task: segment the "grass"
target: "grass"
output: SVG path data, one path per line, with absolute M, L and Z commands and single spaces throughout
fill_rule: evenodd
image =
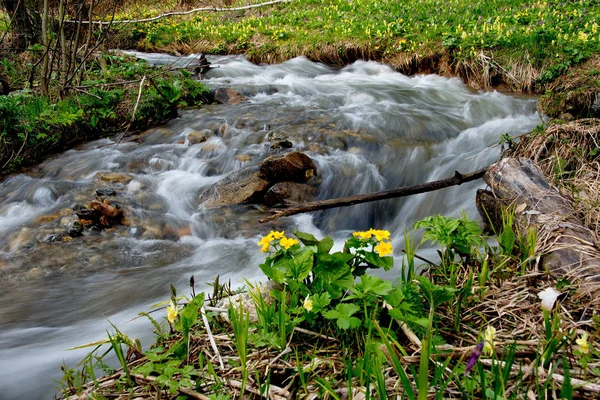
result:
M 566 72 L 570 66 L 575 65 L 600 50 L 600 33 L 598 27 L 600 9 L 596 0 L 568 1 L 513 1 L 481 0 L 476 2 L 457 0 L 442 2 L 433 1 L 359 0 L 349 2 L 344 0 L 305 0 L 242 13 L 199 14 L 189 17 L 164 19 L 156 22 L 133 25 L 128 34 L 137 41 L 140 48 L 151 50 L 171 49 L 189 52 L 228 53 L 246 53 L 252 60 L 275 62 L 301 55 L 328 62 L 345 63 L 357 58 L 379 59 L 402 67 L 415 57 L 422 58 L 433 55 L 449 54 L 453 69 L 468 68 L 481 73 L 485 69 L 494 70 L 515 87 L 529 88 L 552 81 Z
M 527 238 L 516 238 L 509 254 L 497 238 L 484 244 L 468 239 L 475 227 L 469 227 L 470 234 L 450 227 L 470 222 L 463 218 L 426 221 L 429 236 L 450 229 L 453 243 L 444 242 L 445 251 L 456 246 L 467 246 L 470 259 L 457 254 L 443 257 L 440 266 L 426 270 L 414 278 L 401 277 L 397 282 L 383 280 L 369 273 L 369 269 L 388 267 L 386 249 L 380 243 L 389 243 L 389 232 L 373 230 L 357 233 L 345 243 L 346 252 L 331 252 L 331 238 L 317 239 L 305 233 L 295 232 L 296 239 L 288 239 L 283 232 L 273 232 L 258 243 L 268 252 L 261 269 L 274 281 L 260 290 L 251 287 L 248 294 L 239 294 L 220 303 L 229 306 L 229 319 L 223 319 L 228 310 L 206 306 L 208 318 L 212 327 L 209 332 L 200 321 L 184 320 L 188 308 L 198 309 L 202 294 L 182 305 L 169 333 L 160 334 L 152 348 L 111 376 L 83 385 L 79 376 L 87 376 L 90 365 L 83 363 L 81 372 L 66 369 L 60 399 L 78 395 L 106 398 L 125 396 L 177 399 L 292 398 L 354 399 L 377 398 L 437 399 L 446 398 L 588 398 L 597 396 L 600 379 L 600 353 L 595 349 L 600 332 L 599 306 L 593 294 L 579 291 L 577 283 L 560 280 L 522 266 L 518 243 Z M 542 308 L 538 294 L 551 286 L 562 294 L 555 304 Z M 489 262 L 484 291 L 474 290 L 485 261 Z M 216 360 L 220 357 L 226 361 L 221 370 Z M 88 356 L 84 361 L 94 359 L 101 363 L 101 357 Z M 218 345 L 216 350 L 210 346 L 211 338 Z M 416 245 L 408 254 L 419 252 Z M 357 278 L 346 279 L 348 273 Z

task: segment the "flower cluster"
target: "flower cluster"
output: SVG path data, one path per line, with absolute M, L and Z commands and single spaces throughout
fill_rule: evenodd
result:
M 264 236 L 258 243 L 259 246 L 261 246 L 261 252 L 268 252 L 272 246 L 278 245 L 287 250 L 293 246 L 299 243 L 298 240 L 286 237 L 284 231 L 276 232 L 278 231 L 271 231 L 268 235 Z
M 367 231 L 358 231 L 353 233 L 353 236 L 365 240 L 372 241 L 373 237 L 377 243 L 374 248 L 374 249 L 378 254 L 381 257 L 392 254 L 393 250 L 391 243 L 385 240 L 390 240 L 390 232 L 386 230 L 376 230 L 371 228 Z

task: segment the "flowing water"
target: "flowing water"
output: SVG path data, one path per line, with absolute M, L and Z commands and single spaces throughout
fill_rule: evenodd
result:
M 317 198 L 324 199 L 369 192 L 449 177 L 457 170 L 464 173 L 487 166 L 499 156 L 498 142 L 502 134 L 518 135 L 534 128 L 541 121 L 535 110 L 535 99 L 472 91 L 459 80 L 430 75 L 406 77 L 379 63 L 359 61 L 341 70 L 299 58 L 278 65 L 256 66 L 239 57 L 209 59 L 220 66 L 207 74 L 205 82 L 213 88 L 232 87 L 250 99 L 235 105 L 214 105 L 182 112 L 180 117 L 119 145 L 106 138 L 53 157 L 25 174 L 13 176 L 0 183 L 0 399 L 52 399 L 63 359 L 71 367 L 86 351 L 65 351 L 70 347 L 104 338 L 110 321 L 132 336 L 141 338 L 145 348 L 152 342 L 149 325 L 143 319 L 130 320 L 140 311 L 148 310 L 151 304 L 168 298 L 170 283 L 185 292 L 191 275 L 199 282 L 209 282 L 218 274 L 238 285 L 242 277 L 261 279 L 258 265 L 263 258 L 256 243 L 269 228 L 305 230 L 318 235 L 332 235 L 340 247 L 351 231 L 373 227 L 393 231 L 396 265 L 400 264 L 403 230 L 418 219 L 437 213 L 456 216 L 463 210 L 475 219 L 475 188 L 483 186 L 480 181 L 427 194 L 292 217 L 263 226 L 256 222 L 264 213 L 256 206 L 238 206 L 212 212 L 199 205 L 198 194 L 225 176 L 244 167 L 259 164 L 265 157 L 281 152 L 271 148 L 270 138 L 284 138 L 314 159 L 318 169 Z M 69 241 L 56 240 L 73 219 L 73 205 L 90 203 L 97 189 L 114 189 L 118 195 L 111 200 L 121 205 L 130 225 L 89 233 Z M 153 63 L 190 62 L 162 55 L 143 55 Z M 192 145 L 185 139 L 201 131 L 211 138 Z M 98 173 L 112 173 L 112 183 L 99 179 Z

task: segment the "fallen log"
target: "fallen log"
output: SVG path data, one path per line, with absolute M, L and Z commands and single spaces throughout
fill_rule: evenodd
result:
M 547 182 L 541 170 L 529 159 L 504 158 L 490 167 L 484 178 L 491 191 L 477 191 L 477 205 L 484 220 L 490 219 L 493 226 L 502 226 L 500 207 L 513 207 L 515 212 L 514 221 L 516 231 L 521 235 L 526 235 L 530 228 L 537 230 L 537 253 L 541 255 L 540 268 L 554 275 L 578 280 L 589 283 L 588 289 L 597 290 L 600 286 L 600 250 L 593 232 L 584 226 L 578 218 L 570 202 L 561 195 L 558 190 Z
M 333 208 L 350 206 L 367 202 L 382 200 L 401 197 L 434 191 L 448 187 L 458 185 L 476 180 L 482 178 L 488 168 L 484 168 L 476 171 L 465 174 L 461 174 L 456 171 L 454 176 L 447 179 L 429 182 L 424 184 L 406 187 L 401 187 L 389 190 L 341 198 L 317 201 L 311 202 L 296 206 L 289 207 L 281 210 L 271 210 L 272 215 L 259 220 L 260 224 L 266 222 L 282 217 L 303 213 Z

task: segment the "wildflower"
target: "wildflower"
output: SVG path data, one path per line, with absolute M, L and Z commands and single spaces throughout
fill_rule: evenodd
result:
M 178 315 L 178 311 L 177 306 L 172 300 L 167 308 L 167 319 L 171 325 L 174 322 Z
M 496 333 L 496 329 L 489 325 L 484 333 L 483 342 L 484 342 L 483 349 L 484 353 L 492 354 L 495 344 Z
M 276 232 L 278 231 L 271 231 L 269 235 L 274 239 L 281 239 L 285 237 L 284 231 Z
M 380 255 L 378 256 L 383 257 L 387 255 L 392 254 L 392 247 L 391 243 L 381 241 L 376 247 L 375 245 L 375 251 Z
M 383 240 L 390 240 L 390 232 L 386 230 L 378 230 L 370 229 L 369 232 L 373 234 L 375 236 L 376 240 L 381 242 Z
M 541 305 L 542 309 L 548 311 L 552 310 L 557 299 L 561 293 L 556 290 L 552 287 L 550 287 L 537 294 L 541 301 Z
M 359 232 L 354 232 L 353 235 L 354 237 L 358 237 L 362 239 L 367 239 L 371 238 L 372 234 L 372 232 L 370 231 L 366 231 L 362 232 L 358 231 Z
M 584 42 L 584 43 L 588 41 L 588 35 L 584 32 L 580 31 L 577 36 L 580 41 Z
M 474 348 L 468 360 L 465 370 L 465 374 L 468 374 L 475 365 L 480 357 L 481 356 L 485 341 L 480 341 Z
M 313 302 L 308 295 L 304 301 L 303 306 L 306 311 L 311 312 L 313 308 Z
M 590 346 L 588 340 L 588 333 L 584 332 L 580 338 L 576 339 L 576 342 L 578 346 L 578 349 L 581 354 L 588 354 L 590 350 Z
M 287 250 L 291 247 L 296 244 L 298 244 L 298 241 L 295 239 L 283 237 L 280 241 L 280 245 Z

